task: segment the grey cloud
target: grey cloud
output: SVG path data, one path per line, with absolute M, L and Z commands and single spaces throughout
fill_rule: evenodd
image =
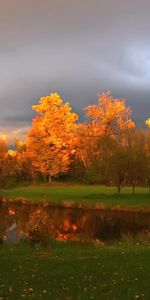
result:
M 127 103 L 131 105 L 134 117 L 141 125 L 150 113 L 150 89 L 149 85 L 150 79 L 150 45 L 149 34 L 150 20 L 149 16 L 150 10 L 150 2 L 146 0 L 128 0 L 124 1 L 116 0 L 79 0 L 75 1 L 65 0 L 26 0 L 0 1 L 0 80 L 1 84 L 0 93 L 0 126 L 14 126 L 19 128 L 31 123 L 34 113 L 31 109 L 32 104 L 37 102 L 41 96 L 56 92 L 60 93 L 64 100 L 70 101 L 73 109 L 82 115 L 82 108 L 87 104 L 96 102 L 98 93 L 110 89 L 116 97 L 127 96 Z

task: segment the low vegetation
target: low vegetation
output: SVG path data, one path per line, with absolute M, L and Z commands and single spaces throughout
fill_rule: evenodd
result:
M 25 245 L 8 246 L 6 245 L 0 246 L 0 299 L 7 300 L 7 299 L 16 300 L 24 299 L 65 300 L 88 300 L 92 299 L 97 300 L 116 300 L 120 299 L 124 300 L 139 299 L 149 300 L 150 290 L 149 284 L 150 280 L 150 246 L 148 242 L 138 241 L 133 241 L 129 239 L 121 243 L 109 245 L 97 244 L 93 245 L 87 244 L 84 245 L 72 242 L 52 242 L 49 247 L 44 247 L 39 245 L 32 247 Z

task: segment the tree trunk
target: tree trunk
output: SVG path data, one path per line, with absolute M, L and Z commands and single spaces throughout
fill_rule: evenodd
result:
M 48 177 L 48 181 L 49 185 L 52 185 L 52 177 L 49 173 Z
M 117 186 L 118 193 L 120 194 L 121 189 L 121 185 L 119 183 Z
M 135 184 L 133 180 L 132 187 L 132 192 L 134 196 L 135 194 Z
M 148 182 L 147 180 L 149 193 L 150 195 L 150 177 L 148 177 Z

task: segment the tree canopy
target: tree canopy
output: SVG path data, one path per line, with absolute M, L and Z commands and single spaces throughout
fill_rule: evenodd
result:
M 75 151 L 75 143 L 76 141 L 74 132 L 76 128 L 76 122 L 78 118 L 77 114 L 73 113 L 71 107 L 68 102 L 64 103 L 59 95 L 54 93 L 46 97 L 42 97 L 37 105 L 33 105 L 33 109 L 39 114 L 33 119 L 33 125 L 31 130 L 29 131 L 27 144 L 29 153 L 34 167 L 46 176 L 48 175 L 50 181 L 50 178 L 62 173 L 66 173 L 68 170 L 73 155 Z

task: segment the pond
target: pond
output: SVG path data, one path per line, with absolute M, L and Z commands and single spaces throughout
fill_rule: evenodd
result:
M 135 235 L 150 232 L 150 209 L 140 209 L 117 207 L 109 208 L 101 207 L 87 207 L 79 205 L 72 205 L 68 203 L 63 205 L 59 204 L 55 204 L 48 202 L 31 202 L 24 199 L 16 200 L 4 199 L 0 199 L 0 242 L 15 242 L 21 240 L 28 241 L 32 243 L 41 242 L 46 243 L 50 238 L 54 238 L 58 240 L 65 240 L 69 239 L 74 240 L 90 240 L 96 239 L 102 241 L 120 240 L 123 235 L 130 235 L 134 237 Z

